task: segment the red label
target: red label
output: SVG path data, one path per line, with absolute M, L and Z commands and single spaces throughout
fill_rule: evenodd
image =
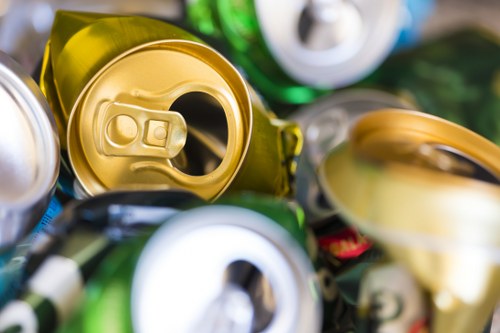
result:
M 353 228 L 347 228 L 342 230 L 337 234 L 325 236 L 318 239 L 319 246 L 339 259 L 345 259 L 356 258 L 371 248 L 372 244 L 367 238 L 361 235 Z

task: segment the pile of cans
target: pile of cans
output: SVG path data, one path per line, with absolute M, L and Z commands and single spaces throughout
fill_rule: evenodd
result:
M 492 318 L 500 292 L 500 35 L 483 27 L 467 27 L 432 40 L 419 40 L 420 30 L 436 4 L 429 0 L 199 0 L 87 1 L 26 0 L 0 3 L 0 223 L 0 333 L 96 332 L 343 333 L 498 332 Z

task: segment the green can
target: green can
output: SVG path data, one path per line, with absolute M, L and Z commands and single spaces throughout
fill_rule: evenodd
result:
M 223 199 L 214 205 L 195 208 L 172 217 L 149 238 L 137 239 L 116 248 L 103 263 L 94 278 L 89 282 L 86 297 L 77 316 L 58 332 L 104 332 L 108 333 L 145 332 L 279 332 L 318 332 L 322 330 L 323 299 L 315 268 L 307 251 L 308 235 L 300 219 L 303 214 L 298 206 L 291 206 L 281 200 L 244 195 L 235 199 Z M 338 295 L 335 290 L 329 292 L 334 296 Z
M 500 36 L 496 33 L 481 27 L 471 27 L 428 41 L 416 48 L 395 55 L 389 58 L 371 75 L 358 85 L 359 87 L 383 89 L 413 100 L 420 110 L 452 121 L 470 129 L 475 132 L 500 145 Z
M 359 1 L 355 3 L 351 1 L 283 0 L 190 0 L 187 4 L 187 12 L 188 20 L 195 29 L 207 35 L 221 38 L 225 40 L 232 58 L 246 73 L 251 81 L 269 101 L 287 104 L 300 104 L 310 102 L 330 89 L 342 87 L 358 81 L 376 68 L 390 52 L 397 39 L 402 21 L 401 13 L 405 3 L 399 0 Z

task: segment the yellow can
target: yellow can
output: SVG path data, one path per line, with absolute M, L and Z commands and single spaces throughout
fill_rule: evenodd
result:
M 220 54 L 189 33 L 167 23 L 143 17 L 119 16 L 60 11 L 56 15 L 52 32 L 45 52 L 41 80 L 41 87 L 54 111 L 64 148 L 68 153 L 72 168 L 86 195 L 92 195 L 114 189 L 154 189 L 177 188 L 191 191 L 211 201 L 228 190 L 250 190 L 284 196 L 291 193 L 297 158 L 302 146 L 302 135 L 296 124 L 277 119 L 275 115 L 266 109 L 255 93 L 234 67 Z
M 328 198 L 348 220 L 381 244 L 392 258 L 404 264 L 412 273 L 420 284 L 430 292 L 434 309 L 431 326 L 434 333 L 454 332 L 459 333 L 481 332 L 500 295 L 500 287 L 497 282 L 500 277 L 500 147 L 473 132 L 443 119 L 423 113 L 398 110 L 381 110 L 363 116 L 353 127 L 348 142 L 330 152 L 320 165 L 320 176 Z

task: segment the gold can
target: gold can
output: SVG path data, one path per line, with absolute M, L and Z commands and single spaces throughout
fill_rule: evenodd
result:
M 256 94 L 233 66 L 220 54 L 189 33 L 167 23 L 143 17 L 131 16 L 119 16 L 59 11 L 56 15 L 52 32 L 44 56 L 41 86 L 55 113 L 64 148 L 67 152 L 73 170 L 86 195 L 93 195 L 113 189 L 155 189 L 176 188 L 189 190 L 208 200 L 213 200 L 227 190 L 250 190 L 284 196 L 291 193 L 297 158 L 302 146 L 302 135 L 296 124 L 278 119 L 275 115 L 266 109 Z
M 437 117 L 417 112 L 397 110 L 382 110 L 367 115 L 359 119 L 350 134 L 349 142 L 330 152 L 320 166 L 320 176 L 328 198 L 348 220 L 381 244 L 392 258 L 404 264 L 414 275 L 419 283 L 431 293 L 434 311 L 431 331 L 437 333 L 451 332 L 460 333 L 481 332 L 500 295 L 500 286 L 497 282 L 500 277 L 500 147 L 467 129 Z

